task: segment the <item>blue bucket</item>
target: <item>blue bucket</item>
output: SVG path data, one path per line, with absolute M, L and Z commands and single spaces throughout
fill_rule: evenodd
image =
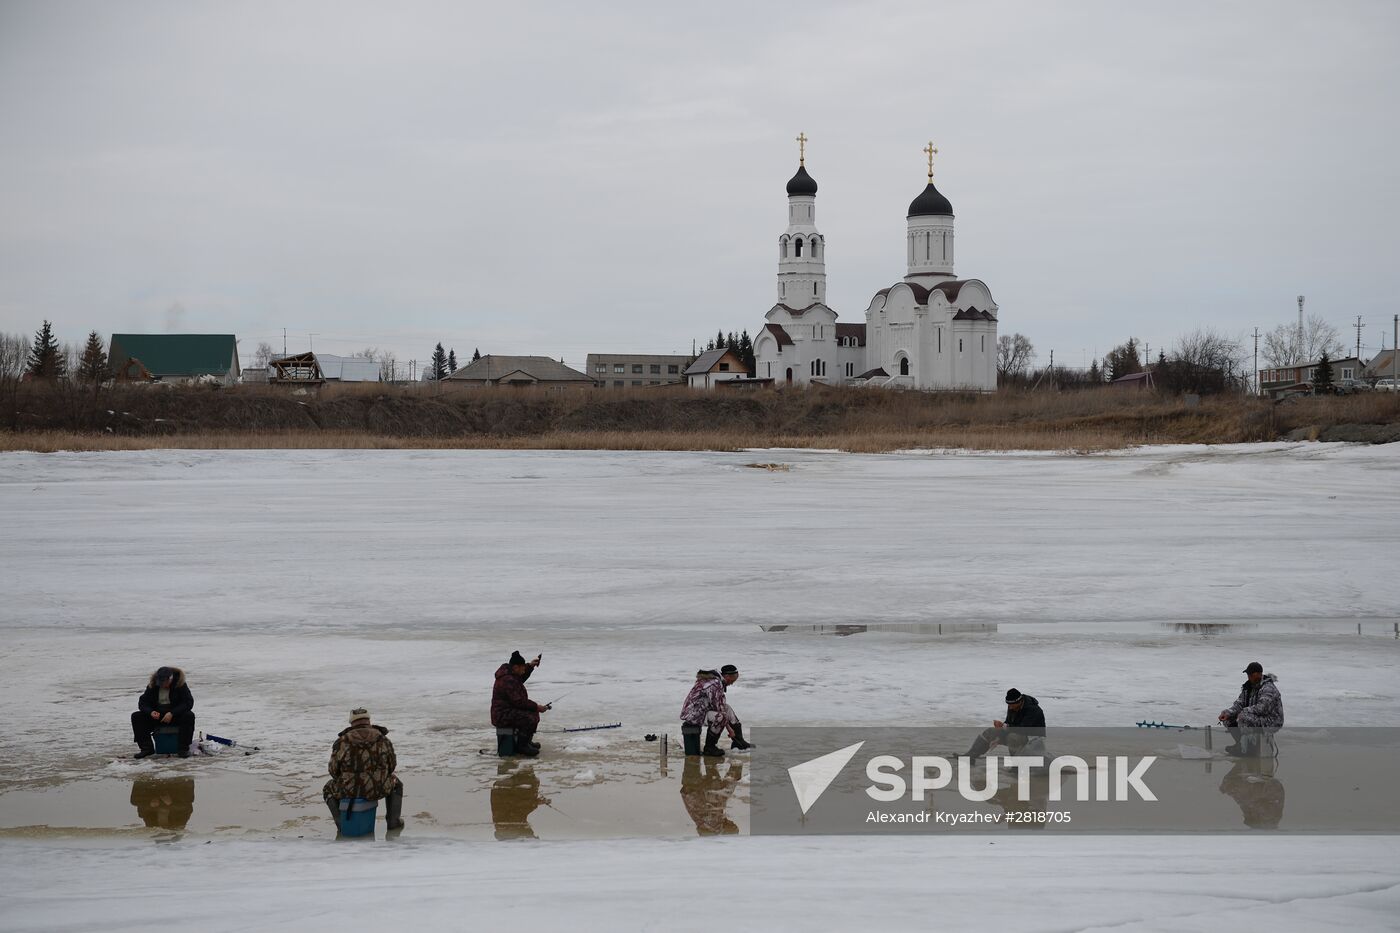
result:
M 153 732 L 154 751 L 158 754 L 169 755 L 178 754 L 179 734 L 178 727 L 171 725 L 157 727 Z
M 361 798 L 340 798 L 339 803 L 339 831 L 342 836 L 355 837 L 373 834 L 378 801 Z

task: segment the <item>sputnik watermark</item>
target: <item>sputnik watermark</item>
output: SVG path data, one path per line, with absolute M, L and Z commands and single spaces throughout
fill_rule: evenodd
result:
M 956 763 L 942 756 L 914 756 L 910 763 L 911 780 L 906 780 L 902 774 L 905 762 L 896 756 L 880 755 L 870 759 L 866 767 L 867 778 L 875 784 L 864 791 L 870 798 L 882 802 L 898 801 L 908 793 L 911 800 L 924 801 L 926 793 L 948 788 L 956 771 L 958 794 L 968 802 L 987 802 L 998 793 L 998 768 L 1004 768 L 1016 771 L 1017 799 L 1022 802 L 1030 801 L 1032 775 L 1037 772 L 1049 773 L 1048 800 L 1055 803 L 1062 799 L 1062 781 L 1068 772 L 1075 777 L 1075 799 L 1079 801 L 1129 801 L 1133 792 L 1142 801 L 1156 801 L 1157 797 L 1142 780 L 1157 756 L 1139 757 L 1135 766 L 1129 756 L 1096 756 L 1093 769 L 1083 757 L 1069 755 L 1053 757 L 1048 764 L 1043 756 L 1008 756 L 984 759 L 983 787 L 973 787 L 973 761 L 966 757 L 957 758 Z M 1093 790 L 1090 794 L 1091 770 Z
M 948 789 L 956 777 L 956 791 L 969 802 L 986 802 L 998 794 L 998 769 L 1005 768 L 1016 772 L 1017 799 L 1022 802 L 1031 800 L 1033 775 L 1040 773 L 1049 775 L 1048 800 L 1055 803 L 1062 799 L 1062 782 L 1067 775 L 1073 775 L 1075 800 L 1105 802 L 1138 799 L 1149 802 L 1158 800 L 1143 778 L 1158 758 L 1145 755 L 1134 760 L 1128 756 L 1095 756 L 1093 767 L 1084 757 L 1069 755 L 1052 757 L 1047 765 L 1045 757 L 1021 755 L 985 758 L 982 787 L 973 786 L 974 760 L 967 757 L 915 756 L 909 761 L 909 779 L 904 777 L 905 760 L 893 755 L 875 755 L 866 764 L 866 777 L 872 784 L 864 790 L 871 799 L 887 804 L 908 796 L 911 801 L 924 801 L 928 793 Z M 864 743 L 857 743 L 787 769 L 803 815 L 811 809 Z M 927 819 L 898 819 L 905 816 L 924 816 L 928 814 L 886 814 L 893 819 L 877 818 L 876 822 L 927 822 Z

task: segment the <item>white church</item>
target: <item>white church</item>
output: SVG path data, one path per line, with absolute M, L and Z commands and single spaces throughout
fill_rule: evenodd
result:
M 788 226 L 778 241 L 777 303 L 766 313 L 766 323 L 754 340 L 756 377 L 784 384 L 864 385 L 914 389 L 991 391 L 996 388 L 997 308 L 985 283 L 976 279 L 958 279 L 954 272 L 954 215 L 951 203 L 933 185 L 933 144 L 924 149 L 928 157 L 928 185 L 908 207 L 905 275 L 900 281 L 875 293 L 860 324 L 837 323 L 837 312 L 826 304 L 826 241 L 815 225 L 816 182 L 805 168 L 805 135 L 799 136 L 800 158 L 798 171 L 787 184 Z

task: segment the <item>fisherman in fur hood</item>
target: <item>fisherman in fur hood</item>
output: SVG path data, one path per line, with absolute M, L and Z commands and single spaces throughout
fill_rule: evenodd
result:
M 192 709 L 194 701 L 183 671 L 179 667 L 162 666 L 151 675 L 146 688 L 139 700 L 139 709 L 131 715 L 134 739 L 140 750 L 133 757 L 140 759 L 155 754 L 152 733 L 159 727 L 173 725 L 178 728 L 178 753 L 180 757 L 188 757 L 194 734 L 195 718 Z

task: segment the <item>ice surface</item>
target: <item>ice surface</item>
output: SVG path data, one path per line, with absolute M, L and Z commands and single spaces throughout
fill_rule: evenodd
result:
M 246 841 L 239 826 L 158 846 L 117 835 L 0 840 L 0 930 L 148 926 L 150 908 L 131 896 L 130 878 L 176 862 L 189 904 L 236 890 L 238 910 L 201 918 L 201 928 L 382 927 L 389 916 L 435 929 L 502 918 L 515 908 L 497 893 L 529 876 L 538 929 L 696 929 L 714 924 L 700 885 L 722 878 L 725 904 L 754 928 L 957 927 L 1158 929 L 1385 927 L 1397 911 L 1397 845 L 1391 838 L 1011 839 L 648 839 L 510 844 L 404 835 L 396 843 L 337 846 L 293 838 L 323 831 L 315 812 L 330 741 L 360 703 L 391 729 L 406 781 L 487 788 L 496 775 L 486 714 L 492 672 L 514 649 L 546 656 L 530 687 L 541 701 L 565 694 L 541 726 L 540 784 L 551 795 L 596 767 L 583 795 L 617 785 L 647 732 L 671 732 L 695 669 L 735 662 L 743 673 L 730 698 L 758 739 L 765 724 L 984 725 L 1009 684 L 1039 697 L 1053 724 L 1128 725 L 1142 719 L 1202 725 L 1232 699 L 1248 659 L 1278 673 L 1290 725 L 1395 724 L 1400 675 L 1396 622 L 1400 448 L 1299 444 L 1145 449 L 1108 455 L 762 452 L 789 472 L 746 469 L 756 454 L 433 451 L 194 451 L 0 456 L 1 635 L 0 827 L 26 825 L 15 792 L 133 778 L 127 717 L 151 669 L 171 661 L 189 670 L 201 727 L 263 749 L 159 765 L 173 775 L 197 768 L 265 782 L 306 823 Z M 869 631 L 843 638 L 760 632 L 759 625 L 922 625 L 923 631 Z M 995 631 L 927 634 L 940 623 L 995 625 Z M 621 721 L 623 729 L 564 736 L 551 730 Z M 349 892 L 388 891 L 382 904 Z

